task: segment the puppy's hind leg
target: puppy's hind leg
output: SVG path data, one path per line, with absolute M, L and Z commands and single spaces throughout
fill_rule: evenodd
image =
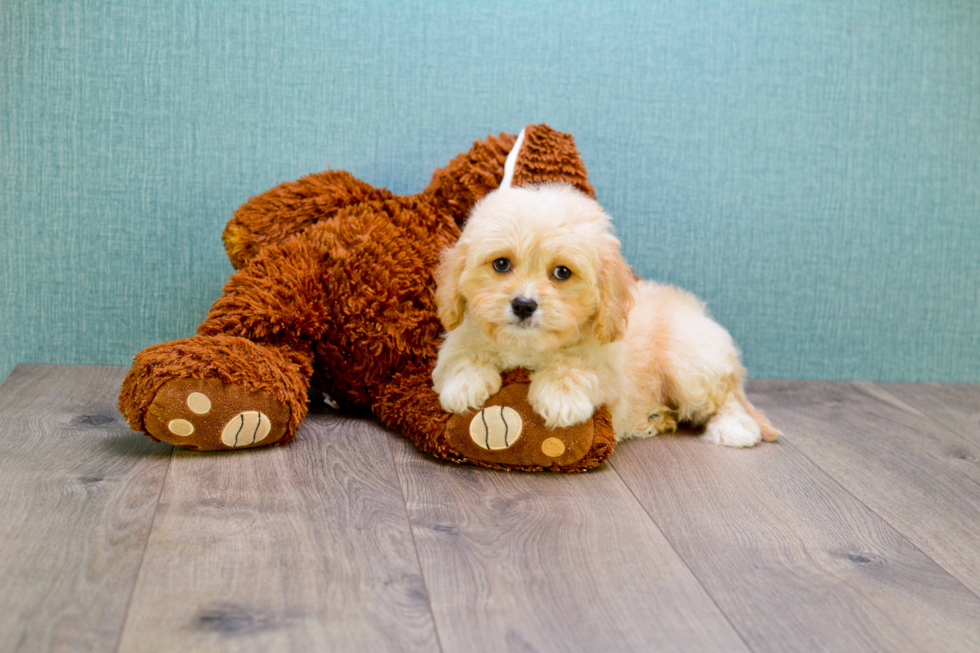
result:
M 752 405 L 742 401 L 736 396 L 743 393 L 739 391 L 729 393 L 726 399 L 707 423 L 703 438 L 713 443 L 731 447 L 753 447 L 763 439 L 762 431 L 758 422 L 748 411 L 745 404 Z M 761 415 L 753 406 L 753 410 Z M 769 423 L 768 428 L 774 430 Z
M 750 403 L 741 387 L 737 392 L 737 398 L 748 414 L 752 417 L 759 427 L 763 441 L 774 442 L 782 432 L 774 427 L 766 415 Z
M 634 424 L 622 435 L 620 439 L 647 438 L 666 433 L 674 433 L 677 428 L 677 417 L 675 412 L 669 407 L 657 404 L 649 406 L 645 415 L 635 420 Z

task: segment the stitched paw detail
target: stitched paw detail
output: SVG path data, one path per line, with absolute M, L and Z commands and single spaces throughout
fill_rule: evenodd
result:
M 264 413 L 257 411 L 244 411 L 232 418 L 225 426 L 221 434 L 221 440 L 226 446 L 236 448 L 259 443 L 271 432 L 271 421 Z
M 251 391 L 213 379 L 174 379 L 163 386 L 150 406 L 145 420 L 147 432 L 157 439 L 190 449 L 206 450 L 237 449 L 271 444 L 284 437 L 290 411 L 269 393 Z
M 470 423 L 469 434 L 475 444 L 484 449 L 493 451 L 506 449 L 513 445 L 519 438 L 523 429 L 523 420 L 518 412 L 509 406 L 493 406 L 479 411 L 472 419 Z

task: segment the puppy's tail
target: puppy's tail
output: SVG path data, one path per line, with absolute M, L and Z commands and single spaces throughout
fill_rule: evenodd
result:
M 765 414 L 760 410 L 753 406 L 746 396 L 743 389 L 739 388 L 736 394 L 738 400 L 747 412 L 755 421 L 758 424 L 763 440 L 769 442 L 773 442 L 783 433 L 775 428 Z

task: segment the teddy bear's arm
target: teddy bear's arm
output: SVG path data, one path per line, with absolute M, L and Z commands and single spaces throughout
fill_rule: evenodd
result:
M 309 175 L 298 180 L 283 183 L 253 198 L 239 207 L 227 225 L 222 236 L 229 258 L 236 269 L 242 269 L 266 247 L 277 244 L 319 222 L 334 217 L 342 208 L 366 201 L 382 201 L 393 196 L 390 192 L 382 188 L 377 188 L 357 179 L 346 171 L 332 170 Z
M 499 186 L 503 177 L 505 161 L 516 140 L 514 135 L 502 133 L 497 136 L 488 135 L 484 141 L 476 141 L 468 151 L 460 153 L 444 167 L 435 171 L 430 182 L 421 194 L 438 211 L 450 217 L 460 226 L 464 223 L 469 213 L 478 200 Z

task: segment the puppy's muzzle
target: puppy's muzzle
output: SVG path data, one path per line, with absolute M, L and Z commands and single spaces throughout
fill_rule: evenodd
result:
M 538 305 L 534 300 L 522 297 L 517 297 L 512 300 L 511 307 L 514 314 L 517 317 L 522 321 L 528 319 L 536 310 Z

